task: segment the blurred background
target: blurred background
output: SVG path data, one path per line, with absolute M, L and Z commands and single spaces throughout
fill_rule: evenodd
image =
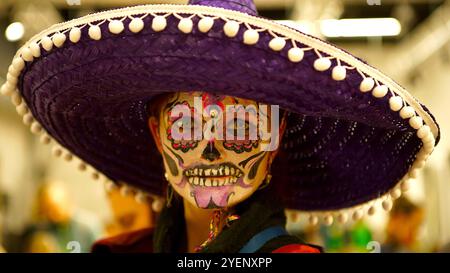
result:
M 288 212 L 288 230 L 303 237 L 307 242 L 323 245 L 328 252 L 450 252 L 450 156 L 449 152 L 450 114 L 450 1 L 430 0 L 254 0 L 260 14 L 332 42 L 367 61 L 393 78 L 431 109 L 440 125 L 442 137 L 438 146 L 408 191 L 395 204 L 391 212 L 377 211 L 373 216 L 343 225 L 319 226 L 310 226 L 305 215 Z M 50 147 L 41 144 L 28 130 L 7 97 L 0 96 L 0 251 L 15 252 L 88 252 L 93 241 L 108 236 L 153 225 L 154 221 L 150 205 L 136 203 L 133 197 L 114 191 L 106 193 L 102 182 L 96 181 L 87 173 L 78 171 L 75 161 L 68 163 L 51 155 Z M 18 47 L 36 33 L 56 23 L 106 9 L 149 3 L 186 3 L 186 0 L 159 1 L 149 0 L 0 0 L 0 86 L 4 81 L 7 70 Z

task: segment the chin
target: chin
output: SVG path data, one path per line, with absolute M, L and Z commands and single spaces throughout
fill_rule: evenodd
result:
M 236 185 L 234 186 L 212 186 L 208 187 L 190 186 L 188 199 L 190 203 L 199 208 L 206 209 L 222 209 L 232 207 L 238 204 L 248 198 L 254 191 L 250 189 L 243 189 Z
M 244 183 L 244 177 L 242 173 L 238 173 L 234 176 L 228 175 L 203 177 L 198 175 L 187 173 L 185 172 L 181 182 L 174 185 L 174 189 L 185 199 L 194 206 L 203 209 L 222 209 L 232 207 L 247 199 L 250 196 L 256 191 L 258 183 L 250 184 Z

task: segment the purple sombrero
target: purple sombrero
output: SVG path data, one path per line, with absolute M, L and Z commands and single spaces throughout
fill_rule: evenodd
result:
M 27 42 L 16 54 L 1 91 L 10 96 L 26 124 L 46 143 L 55 142 L 54 154 L 70 160 L 75 156 L 81 160 L 80 168 L 92 170 L 94 178 L 102 177 L 117 184 L 125 183 L 143 192 L 157 196 L 162 196 L 166 185 L 161 157 L 153 143 L 147 125 L 147 105 L 155 96 L 170 92 L 199 90 L 252 99 L 266 104 L 277 104 L 289 112 L 286 132 L 272 172 L 277 181 L 274 194 L 282 195 L 287 208 L 320 213 L 328 223 L 336 216 L 344 221 L 350 213 L 357 220 L 366 209 L 371 213 L 379 203 L 387 210 L 407 185 L 407 180 L 415 176 L 433 150 L 439 139 L 439 128 L 430 112 L 398 84 L 361 60 L 330 44 L 270 20 L 258 17 L 252 0 L 191 0 L 189 5 L 146 5 L 101 12 L 50 27 Z

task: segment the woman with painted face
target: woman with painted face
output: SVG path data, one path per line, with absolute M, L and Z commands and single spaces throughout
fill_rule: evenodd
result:
M 318 248 L 301 245 L 299 239 L 288 235 L 284 229 L 285 221 L 283 208 L 271 194 L 268 186 L 271 179 L 270 168 L 275 157 L 278 145 L 266 145 L 272 141 L 277 141 L 285 128 L 284 118 L 280 123 L 279 114 L 276 107 L 266 107 L 251 100 L 199 92 L 183 92 L 164 97 L 151 105 L 149 109 L 157 109 L 150 114 L 149 126 L 155 142 L 164 160 L 165 176 L 168 182 L 169 204 L 162 214 L 155 233 L 154 246 L 156 251 L 171 252 L 179 251 L 236 252 L 273 251 L 289 243 L 294 248 L 317 252 Z M 247 244 L 257 234 L 262 237 L 255 246 Z M 272 136 L 270 131 L 264 132 L 264 128 L 278 131 Z M 183 129 L 177 141 L 176 129 Z M 173 240 L 174 234 L 179 234 L 178 240 Z M 239 220 L 240 224 L 233 225 L 233 221 Z M 228 243 L 232 237 L 233 244 Z M 196 130 L 199 137 L 195 138 Z M 221 239 L 216 239 L 219 233 Z
M 55 144 L 53 153 L 66 159 L 80 158 L 80 170 L 89 170 L 94 178 L 105 180 L 107 187 L 121 187 L 122 192 L 133 192 L 140 201 L 151 200 L 153 210 L 161 212 L 156 227 L 99 241 L 93 251 L 129 252 L 320 252 L 320 248 L 305 244 L 285 231 L 285 210 L 308 212 L 310 224 L 354 221 L 381 208 L 388 210 L 432 152 L 440 137 L 439 127 L 430 111 L 390 78 L 348 53 L 319 39 L 258 16 L 252 0 L 190 0 L 188 5 L 145 5 L 98 13 L 54 26 L 35 36 L 18 51 L 8 71 L 7 81 L 1 88 L 1 93 L 10 96 L 23 120 L 43 142 Z

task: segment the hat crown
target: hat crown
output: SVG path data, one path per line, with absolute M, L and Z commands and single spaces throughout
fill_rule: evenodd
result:
M 192 5 L 202 5 L 206 6 L 219 7 L 227 9 L 234 10 L 246 13 L 252 15 L 257 15 L 257 12 L 256 7 L 253 1 L 254 0 L 189 0 L 189 4 Z

